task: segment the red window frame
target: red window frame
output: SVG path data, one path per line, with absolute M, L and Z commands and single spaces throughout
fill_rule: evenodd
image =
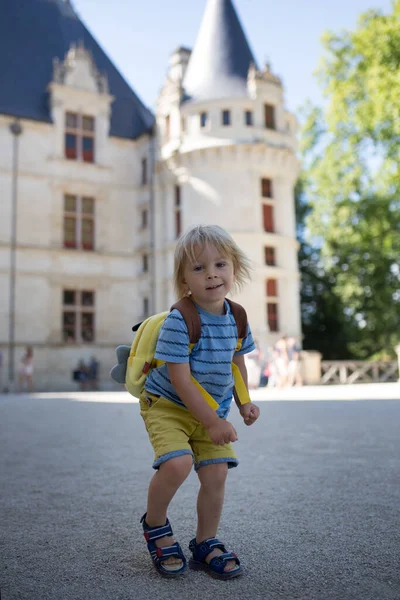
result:
M 267 246 L 265 247 L 264 248 L 264 256 L 265 264 L 268 266 L 276 266 L 275 249 L 274 247 Z
M 267 317 L 268 325 L 270 332 L 279 332 L 278 304 L 276 303 L 268 303 L 267 306 Z
M 277 297 L 278 295 L 278 286 L 277 279 L 271 278 L 270 278 L 266 280 L 266 293 L 267 297 Z
M 261 181 L 261 194 L 263 198 L 272 198 L 273 196 L 272 184 L 272 180 L 269 178 L 262 178 Z
M 264 231 L 269 233 L 273 233 L 274 231 L 274 215 L 273 206 L 272 206 L 268 204 L 263 204 L 263 221 Z

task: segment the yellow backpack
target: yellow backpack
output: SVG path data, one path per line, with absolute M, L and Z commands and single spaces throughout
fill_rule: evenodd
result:
M 131 347 L 119 346 L 116 350 L 118 363 L 111 371 L 111 377 L 119 383 L 125 384 L 127 391 L 132 395 L 139 398 L 144 388 L 146 379 L 151 369 L 159 367 L 166 362 L 154 357 L 158 338 L 162 325 L 169 312 L 167 311 L 152 316 L 131 328 L 137 332 Z M 188 330 L 189 338 L 189 351 L 191 352 L 201 335 L 201 323 L 200 316 L 192 300 L 186 297 L 174 304 L 171 308 L 179 311 L 184 319 Z M 244 307 L 230 300 L 228 300 L 238 331 L 238 340 L 236 351 L 240 349 L 244 338 L 247 332 L 247 316 Z M 232 367 L 235 385 L 235 395 L 242 405 L 250 402 L 249 394 L 238 367 L 232 362 Z M 192 375 L 191 379 L 209 405 L 215 410 L 220 406 L 212 397 L 199 383 Z

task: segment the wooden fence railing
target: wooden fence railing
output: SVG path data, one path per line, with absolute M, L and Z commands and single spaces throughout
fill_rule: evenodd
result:
M 361 361 L 322 361 L 321 366 L 322 371 L 321 384 L 341 384 L 364 383 L 374 383 L 393 382 L 398 381 L 398 365 L 397 361 L 379 361 L 375 362 Z

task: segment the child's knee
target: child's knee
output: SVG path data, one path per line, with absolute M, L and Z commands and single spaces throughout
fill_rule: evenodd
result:
M 214 488 L 224 486 L 228 472 L 228 465 L 225 461 L 220 463 L 215 463 L 203 466 L 198 470 L 198 476 L 201 483 L 203 487 L 209 487 Z
M 192 468 L 193 464 L 193 458 L 191 454 L 185 454 L 170 459 L 160 465 L 160 471 L 162 470 L 163 474 L 168 475 L 169 479 L 174 482 L 179 483 L 183 482 L 188 476 Z

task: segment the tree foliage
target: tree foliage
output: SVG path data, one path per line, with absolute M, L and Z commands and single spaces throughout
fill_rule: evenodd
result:
M 337 317 L 342 327 L 342 348 L 337 347 L 338 358 L 344 358 L 349 351 L 355 357 L 365 358 L 381 353 L 393 353 L 394 346 L 400 342 L 400 47 L 400 0 L 395 0 L 391 14 L 370 11 L 360 17 L 356 31 L 337 34 L 327 33 L 323 37 L 324 55 L 318 74 L 327 102 L 325 109 L 307 106 L 302 137 L 304 168 L 303 184 L 309 213 L 305 218 L 305 230 L 310 247 L 318 249 L 318 272 L 324 275 L 325 294 L 317 300 L 324 298 L 332 310 L 336 307 Z M 303 279 L 311 274 L 303 269 Z
M 351 354 L 348 348 L 349 329 L 341 299 L 333 291 L 334 278 L 324 270 L 319 249 L 311 246 L 306 240 L 305 231 L 305 221 L 310 210 L 304 190 L 304 183 L 301 178 L 297 184 L 295 193 L 296 213 L 299 245 L 299 265 L 302 277 L 301 294 L 300 293 L 303 338 L 303 349 L 320 351 L 326 360 L 338 358 L 350 358 Z

